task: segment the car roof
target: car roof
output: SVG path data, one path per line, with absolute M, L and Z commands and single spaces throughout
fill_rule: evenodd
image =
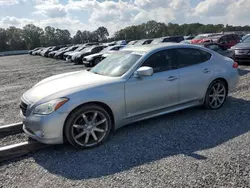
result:
M 146 52 L 146 53 L 151 51 L 163 48 L 170 47 L 185 47 L 190 48 L 191 45 L 189 44 L 177 43 L 173 43 L 169 42 L 167 43 L 152 44 L 137 46 L 130 46 L 126 48 L 122 49 L 122 51 L 131 51 Z

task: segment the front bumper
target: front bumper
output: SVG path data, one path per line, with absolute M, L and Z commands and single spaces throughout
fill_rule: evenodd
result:
M 63 113 L 54 112 L 48 115 L 38 115 L 32 114 L 26 117 L 23 117 L 23 129 L 26 134 L 32 138 L 42 143 L 49 144 L 62 144 L 63 142 L 63 130 L 65 119 L 66 121 L 67 114 Z

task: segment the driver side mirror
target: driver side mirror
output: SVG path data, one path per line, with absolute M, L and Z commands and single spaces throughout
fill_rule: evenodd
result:
M 138 77 L 136 78 L 140 77 L 144 77 L 151 76 L 153 75 L 153 68 L 152 67 L 144 66 L 142 67 L 140 67 L 136 72 L 135 70 L 134 77 Z

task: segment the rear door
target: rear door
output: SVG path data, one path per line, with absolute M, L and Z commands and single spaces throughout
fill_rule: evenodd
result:
M 229 35 L 228 38 L 228 48 L 230 48 L 240 42 L 239 37 L 237 35 L 233 34 L 231 35 Z
M 180 78 L 180 103 L 184 103 L 199 100 L 203 98 L 206 92 L 208 86 L 211 82 L 213 78 L 213 68 L 211 62 L 210 63 L 211 54 L 207 52 L 193 48 L 178 48 L 177 50 L 176 48 L 178 60 L 178 67 Z

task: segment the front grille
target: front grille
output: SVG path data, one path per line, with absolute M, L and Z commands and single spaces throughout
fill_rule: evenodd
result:
M 22 112 L 23 116 L 26 116 L 26 112 L 28 105 L 22 101 L 21 100 L 20 108 Z

